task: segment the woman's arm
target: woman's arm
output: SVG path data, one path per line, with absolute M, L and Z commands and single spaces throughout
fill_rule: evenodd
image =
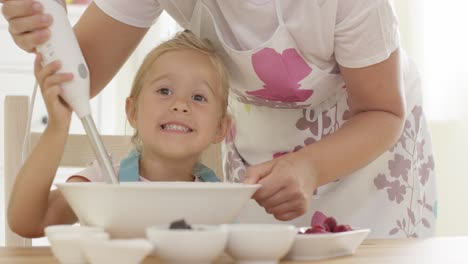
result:
M 334 133 L 317 142 L 306 146 L 298 151 L 280 157 L 267 162 L 249 167 L 246 173 L 246 183 L 261 183 L 263 187 L 254 194 L 256 201 L 279 220 L 291 220 L 305 213 L 308 207 L 309 198 L 317 187 L 334 181 L 338 178 L 348 175 L 371 162 L 388 149 L 397 141 L 402 130 L 405 118 L 405 101 L 401 83 L 399 50 L 396 50 L 383 62 L 367 67 L 355 69 L 340 67 L 348 90 L 349 104 L 352 115 L 344 125 Z
M 311 165 L 316 173 L 318 186 L 331 182 L 342 176 L 347 175 L 371 162 L 396 143 L 400 136 L 405 120 L 405 102 L 400 65 L 400 53 L 397 49 L 388 59 L 378 64 L 362 68 L 353 69 L 339 66 L 348 90 L 348 101 L 352 117 L 339 130 L 316 143 L 303 148 L 303 156 L 311 161 Z
M 127 25 L 112 18 L 99 9 L 93 1 L 88 7 L 73 29 L 75 33 L 90 71 L 91 83 L 91 96 L 98 94 L 108 83 L 112 79 L 140 42 L 148 30 L 148 28 L 140 28 Z

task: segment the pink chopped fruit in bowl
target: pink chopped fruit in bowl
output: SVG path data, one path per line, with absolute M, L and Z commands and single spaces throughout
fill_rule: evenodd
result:
M 351 225 L 338 223 L 334 217 L 328 217 L 320 212 L 315 212 L 312 218 L 310 226 L 298 227 L 296 230 L 297 233 L 293 245 L 285 258 L 287 259 L 299 261 L 305 261 L 325 259 L 343 256 L 353 255 L 359 246 L 366 237 L 370 233 L 370 229 L 351 228 Z
M 346 224 L 342 224 L 338 225 L 336 219 L 333 217 L 328 217 L 321 212 L 317 210 L 312 217 L 311 222 L 311 227 L 306 229 L 302 228 L 297 232 L 300 234 L 306 234 L 329 233 L 335 233 L 349 231 L 353 230 L 350 225 Z

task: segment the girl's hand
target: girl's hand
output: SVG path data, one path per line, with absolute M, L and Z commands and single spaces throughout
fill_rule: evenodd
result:
M 73 75 L 70 73 L 56 73 L 61 68 L 61 64 L 59 61 L 55 61 L 43 67 L 41 66 L 42 58 L 42 54 L 37 54 L 35 62 L 35 75 L 41 88 L 41 93 L 42 93 L 49 117 L 48 118 L 48 127 L 58 129 L 68 129 L 71 121 L 71 116 L 72 110 L 66 102 L 61 97 L 63 93 L 62 84 L 73 79 Z
M 3 5 L 2 8 L 2 12 L 9 24 L 9 31 L 14 41 L 19 47 L 28 52 L 34 52 L 36 46 L 45 42 L 50 36 L 50 32 L 48 28 L 52 22 L 52 16 L 43 13 L 43 7 L 39 2 L 28 0 L 0 0 Z
M 302 215 L 307 211 L 309 200 L 316 187 L 315 174 L 311 168 L 310 161 L 299 152 L 290 153 L 266 162 L 257 165 L 251 166 L 247 169 L 245 183 L 252 184 L 258 183 L 262 185 L 253 197 L 268 213 L 273 214 L 276 219 L 286 221 L 296 218 Z

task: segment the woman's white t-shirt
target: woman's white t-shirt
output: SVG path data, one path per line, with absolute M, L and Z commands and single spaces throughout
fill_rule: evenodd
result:
M 293 1 L 280 1 L 285 23 L 296 42 L 300 47 L 303 55 L 313 60 L 315 64 L 331 71 L 335 70 L 336 62 L 343 66 L 353 68 L 368 66 L 384 60 L 399 44 L 398 26 L 396 17 L 388 0 L 295 0 Z M 226 41 L 230 45 L 239 50 L 245 50 L 253 48 L 266 41 L 272 36 L 278 26 L 274 2 L 270 0 L 255 0 L 227 1 L 205 0 L 204 3 L 209 6 Z M 112 17 L 129 25 L 146 28 L 151 27 L 164 9 L 184 28 L 190 28 L 190 23 L 197 0 L 94 0 L 99 8 Z

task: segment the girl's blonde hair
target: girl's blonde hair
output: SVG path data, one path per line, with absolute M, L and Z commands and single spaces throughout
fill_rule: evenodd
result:
M 220 81 L 221 87 L 220 91 L 222 107 L 222 117 L 225 117 L 227 111 L 229 88 L 229 78 L 221 57 L 216 52 L 214 48 L 208 40 L 202 40 L 188 30 L 183 31 L 178 33 L 172 38 L 160 44 L 149 53 L 148 53 L 136 74 L 132 86 L 129 97 L 132 98 L 134 102 L 133 106 L 135 111 L 137 104 L 138 98 L 146 78 L 151 69 L 152 66 L 157 59 L 164 54 L 171 51 L 190 50 L 198 52 L 207 55 L 216 71 Z M 141 151 L 141 141 L 139 138 L 137 129 L 131 139 L 138 151 Z

